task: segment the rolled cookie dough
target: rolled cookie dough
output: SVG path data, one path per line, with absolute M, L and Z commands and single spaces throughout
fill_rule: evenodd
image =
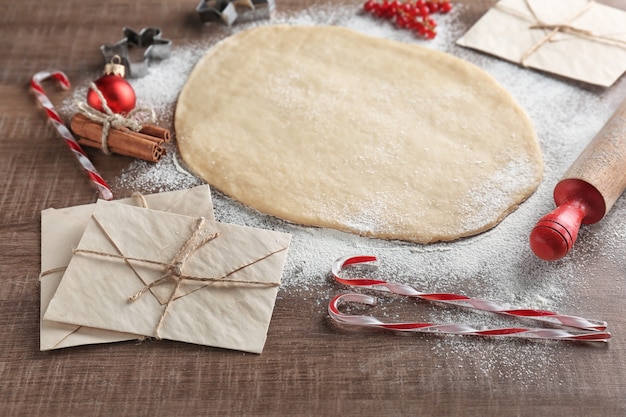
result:
M 333 228 L 366 236 L 423 243 L 451 240 L 480 233 L 496 225 L 536 189 L 543 171 L 542 157 L 530 120 L 511 96 L 489 75 L 468 62 L 423 47 L 372 37 L 338 27 L 267 26 L 235 34 L 213 47 L 196 65 L 180 94 L 175 115 L 175 127 L 181 156 L 191 169 L 222 192 L 259 211 L 300 224 Z

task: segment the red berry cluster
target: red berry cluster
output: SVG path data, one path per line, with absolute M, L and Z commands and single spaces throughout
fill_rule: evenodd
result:
M 449 12 L 453 8 L 449 0 L 409 0 L 405 1 L 397 0 L 367 0 L 364 4 L 364 10 L 374 16 L 391 20 L 394 24 L 400 28 L 412 30 L 419 36 L 428 39 L 433 39 L 436 35 L 436 22 L 430 15 L 440 13 L 444 14 Z

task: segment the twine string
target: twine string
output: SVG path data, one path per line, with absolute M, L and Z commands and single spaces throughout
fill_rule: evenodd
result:
M 59 272 L 64 272 L 67 268 L 67 266 L 62 266 L 64 267 L 59 267 L 40 272 L 39 279 L 40 279 L 48 275 L 53 274 Z

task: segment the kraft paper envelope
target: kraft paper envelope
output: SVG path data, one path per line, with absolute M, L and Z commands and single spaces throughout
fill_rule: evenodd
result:
M 52 321 L 44 321 L 43 316 L 63 277 L 65 270 L 71 259 L 73 249 L 78 245 L 96 204 L 89 204 L 61 209 L 46 208 L 41 214 L 41 267 L 42 273 L 40 279 L 41 294 L 40 317 L 40 347 L 41 351 L 80 345 L 115 342 L 143 338 L 143 336 Z M 213 220 L 213 209 L 209 185 L 203 185 L 187 190 L 168 192 L 143 196 L 147 206 L 153 209 L 188 215 L 203 216 Z M 135 205 L 143 204 L 137 197 L 117 201 L 121 203 Z
M 588 0 L 501 0 L 488 11 L 456 44 L 479 50 L 522 65 L 588 83 L 605 87 L 612 85 L 626 70 L 626 11 L 617 9 Z
M 99 201 L 61 282 L 44 315 L 44 319 L 153 337 L 258 353 L 263 349 L 291 237 L 284 233 L 216 222 L 209 220 L 103 201 Z

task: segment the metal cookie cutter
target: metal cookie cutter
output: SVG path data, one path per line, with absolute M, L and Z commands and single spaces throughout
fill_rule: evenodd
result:
M 230 26 L 236 20 L 252 20 L 264 18 L 270 18 L 275 6 L 274 0 L 201 0 L 196 9 L 201 20 L 206 23 L 217 21 L 222 21 Z
M 120 57 L 129 77 L 137 78 L 147 75 L 150 62 L 156 60 L 163 60 L 169 58 L 171 54 L 171 40 L 161 38 L 161 29 L 153 27 L 147 27 L 138 32 L 128 28 L 123 29 L 124 38 L 118 42 L 112 45 L 102 45 L 100 49 L 107 64 L 116 54 Z M 142 61 L 137 62 L 132 62 L 129 56 L 130 47 L 145 48 Z

